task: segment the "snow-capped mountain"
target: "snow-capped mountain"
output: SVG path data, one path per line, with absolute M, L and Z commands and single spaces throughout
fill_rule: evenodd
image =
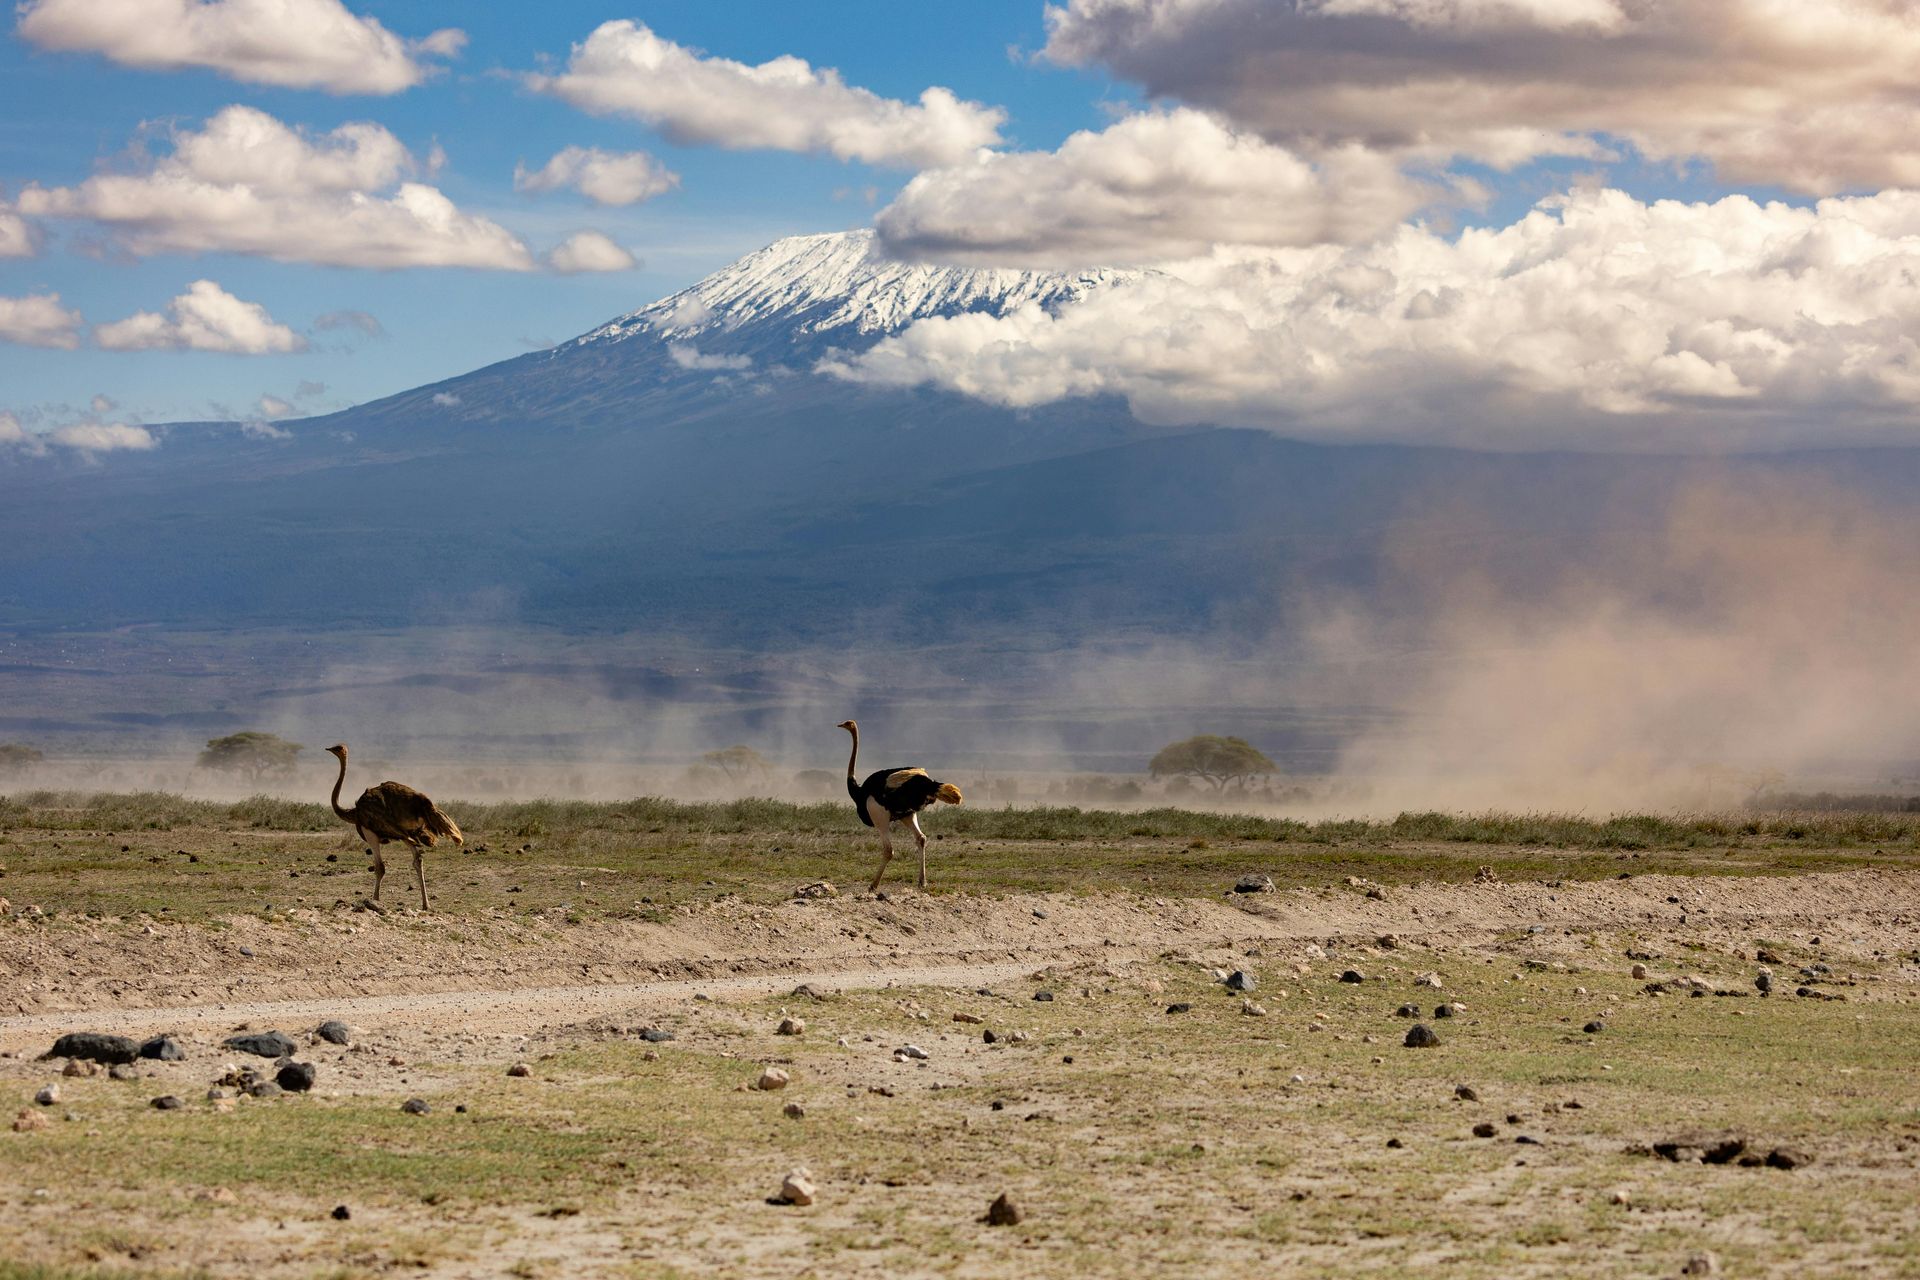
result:
M 683 342 L 734 334 L 746 329 L 777 330 L 781 337 L 801 344 L 812 338 L 842 345 L 897 332 L 918 319 L 979 311 L 999 315 L 1025 304 L 1057 305 L 1108 285 L 1132 273 L 1107 269 L 1072 274 L 918 264 L 889 260 L 878 251 L 872 230 L 787 237 L 744 257 L 686 289 L 600 326 L 565 347 L 601 344 L 645 336 Z

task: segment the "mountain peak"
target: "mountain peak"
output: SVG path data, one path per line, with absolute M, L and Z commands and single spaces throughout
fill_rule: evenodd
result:
M 747 255 L 684 290 L 621 317 L 575 340 L 576 344 L 604 343 L 642 336 L 678 341 L 719 337 L 750 329 L 776 329 L 785 341 L 809 338 L 843 344 L 897 332 L 918 319 L 978 311 L 1000 314 L 1028 303 L 1051 306 L 1103 287 L 1134 272 L 1108 269 L 1071 273 L 961 267 L 898 261 L 883 255 L 870 228 L 850 231 L 786 237 Z

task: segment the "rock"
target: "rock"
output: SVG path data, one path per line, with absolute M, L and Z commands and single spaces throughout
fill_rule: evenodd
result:
M 1364 976 L 1357 970 L 1349 969 L 1342 972 L 1339 977 L 1340 983 L 1353 984 L 1359 984 L 1365 981 Z
M 810 1171 L 803 1167 L 795 1169 L 787 1174 L 783 1180 L 780 1191 L 780 1199 L 789 1204 L 804 1206 L 814 1204 L 817 1193 L 817 1189 L 811 1178 Z
M 69 1059 L 63 1068 L 61 1073 L 63 1077 L 87 1077 L 97 1075 L 99 1071 L 98 1065 L 90 1061 L 75 1059 Z
M 1604 1023 L 1595 1019 L 1585 1024 L 1582 1031 L 1587 1034 L 1598 1034 L 1604 1032 L 1606 1028 Z
M 1224 984 L 1228 990 L 1239 992 L 1251 991 L 1256 987 L 1257 982 L 1254 976 L 1242 970 L 1235 970 L 1226 977 Z
M 1757 990 L 1764 995 L 1770 994 L 1773 986 L 1773 975 L 1769 970 L 1761 969 L 1755 977 L 1754 984 Z
M 58 1084 L 49 1084 L 38 1090 L 34 1096 L 34 1103 L 44 1107 L 48 1107 L 58 1104 L 61 1098 L 61 1092 Z
M 807 1114 L 803 1105 L 797 1101 L 791 1101 L 783 1107 L 783 1113 L 787 1118 L 796 1120 L 804 1118 Z
M 278 1058 L 290 1056 L 296 1052 L 298 1047 L 288 1036 L 278 1030 L 260 1033 L 247 1033 L 229 1037 L 223 1043 L 224 1047 L 240 1052 L 266 1058 Z
M 1403 1149 L 1405 1144 L 1399 1137 L 1394 1137 L 1387 1140 L 1385 1145 L 1390 1149 Z
M 347 1205 L 343 1204 L 334 1207 L 330 1215 L 333 1220 L 338 1221 L 346 1221 L 351 1219 L 351 1211 Z
M 163 1061 L 183 1061 L 186 1057 L 184 1050 L 169 1035 L 159 1035 L 142 1042 L 138 1049 L 139 1056 L 143 1059 Z
M 528 1078 L 532 1074 L 529 1065 L 523 1062 L 516 1062 L 507 1069 L 506 1075 L 513 1078 Z
M 1783 1170 L 1790 1170 L 1806 1166 L 1812 1162 L 1810 1156 L 1798 1149 L 1787 1147 L 1779 1147 L 1770 1151 L 1764 1161 L 1766 1167 Z
M 821 880 L 802 885 L 794 890 L 793 897 L 802 900 L 808 900 L 830 898 L 838 896 L 837 887 L 829 881 Z
M 930 1060 L 930 1054 L 922 1047 L 910 1043 L 901 1047 L 894 1052 L 896 1057 L 923 1061 Z
M 1615 1189 L 1610 1196 L 1610 1204 L 1627 1207 L 1631 1202 L 1630 1193 L 1624 1189 Z
M 1395 1016 L 1403 1018 L 1418 1018 L 1421 1012 L 1419 1006 L 1412 1004 L 1404 1004 L 1395 1009 Z
M 1496 1126 L 1490 1122 L 1480 1122 L 1473 1126 L 1472 1132 L 1474 1136 L 1481 1138 L 1493 1138 L 1497 1132 Z
M 651 1026 L 641 1028 L 638 1034 L 640 1038 L 649 1043 L 665 1043 L 675 1039 L 674 1033 L 665 1029 Z
M 185 1105 L 182 1099 L 174 1095 L 163 1095 L 151 1099 L 149 1106 L 157 1110 L 168 1111 L 182 1109 Z
M 230 1205 L 238 1203 L 238 1196 L 229 1188 L 222 1186 L 199 1190 L 195 1195 L 195 1199 L 202 1202 Z
M 1042 1002 L 1050 1002 L 1054 1001 L 1055 997 L 1054 993 L 1050 990 L 1042 990 L 1034 991 L 1031 1000 Z
M 991 1029 L 985 1029 L 982 1033 L 982 1037 L 983 1043 L 991 1045 L 998 1042 L 1000 1037 L 996 1032 Z
M 1491 866 L 1481 865 L 1477 870 L 1473 879 L 1475 883 L 1486 884 L 1500 883 L 1500 878 Z
M 1024 1213 L 1017 1204 L 1003 1191 L 989 1206 L 984 1220 L 989 1224 L 995 1226 L 1007 1226 L 1019 1224 L 1024 1218 Z
M 959 1011 L 952 1014 L 952 1022 L 967 1024 L 981 1024 L 984 1020 L 982 1016 L 967 1011 Z
M 788 1072 L 779 1068 L 769 1067 L 764 1069 L 755 1084 L 755 1088 L 764 1091 L 775 1091 L 785 1088 L 790 1082 L 791 1078 Z
M 276 1081 L 260 1081 L 252 1086 L 248 1091 L 248 1095 L 257 1099 L 268 1100 L 283 1096 L 288 1091 Z
M 1189 1002 L 1175 1002 L 1166 1006 L 1165 1012 L 1168 1014 L 1182 1014 L 1190 1011 L 1192 1006 Z
M 12 1130 L 17 1133 L 31 1132 L 48 1128 L 51 1123 L 44 1114 L 27 1109 L 22 1109 L 16 1115 L 11 1126 Z
M 138 1078 L 138 1072 L 129 1064 L 115 1064 L 109 1068 L 108 1074 L 110 1079 L 117 1081 L 128 1081 Z
M 1773 965 L 1783 963 L 1780 957 L 1769 949 L 1763 947 L 1757 950 L 1755 957 L 1756 961 L 1762 964 Z
M 1693 1254 L 1681 1268 L 1681 1274 L 1685 1276 L 1708 1276 L 1720 1274 L 1720 1265 L 1716 1254 L 1709 1251 Z
M 314 1033 L 318 1038 L 332 1044 L 346 1046 L 351 1042 L 351 1031 L 344 1022 L 337 1020 L 327 1020 L 318 1025 Z
M 1433 1009 L 1433 1017 L 1438 1018 L 1451 1018 L 1464 1010 L 1464 1006 L 1455 1001 L 1438 1005 Z
M 1541 1145 L 1539 1140 L 1528 1135 L 1522 1134 L 1516 1136 L 1514 1140 L 1516 1144 L 1525 1145 Z
M 1479 1101 L 1479 1096 L 1476 1090 L 1469 1085 L 1461 1084 L 1456 1086 L 1454 1093 L 1455 1098 L 1464 1101 Z
M 794 998 L 803 998 L 818 1001 L 824 1001 L 828 998 L 826 994 L 809 983 L 801 983 L 795 987 L 790 994 Z
M 804 1020 L 789 1016 L 783 1018 L 776 1028 L 775 1034 L 785 1036 L 798 1036 L 804 1034 L 807 1025 Z
M 400 1109 L 403 1113 L 411 1115 L 425 1115 L 430 1113 L 431 1108 L 425 1100 L 417 1098 L 410 1098 L 401 1105 Z
M 316 1067 L 309 1063 L 288 1063 L 277 1072 L 275 1080 L 279 1087 L 288 1092 L 309 1092 L 313 1087 L 316 1077 Z
M 1425 972 L 1415 976 L 1414 985 L 1434 989 L 1441 989 L 1443 984 L 1439 974 L 1431 972 Z
M 43 1058 L 76 1058 L 110 1064 L 122 1064 L 134 1062 L 139 1055 L 138 1044 L 125 1036 L 83 1032 L 61 1035 Z
M 1432 1029 L 1421 1023 L 1416 1023 L 1406 1034 L 1403 1044 L 1411 1048 L 1435 1047 L 1440 1044 L 1439 1037 Z
M 1272 879 L 1264 874 L 1252 873 L 1239 877 L 1233 887 L 1233 892 L 1243 894 L 1276 892 L 1276 886 Z
M 1267 1011 L 1262 1005 L 1250 1000 L 1242 1002 L 1241 1010 L 1242 1016 L 1262 1017 L 1267 1015 Z
M 1636 980 L 1644 980 L 1648 978 L 1649 972 L 1644 964 L 1637 963 L 1632 966 L 1630 973 L 1631 977 Z

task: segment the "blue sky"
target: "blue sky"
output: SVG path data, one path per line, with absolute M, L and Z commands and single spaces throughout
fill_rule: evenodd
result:
M 60 426 L 319 413 L 442 378 L 580 334 L 786 234 L 874 226 L 883 252 L 924 262 L 1037 268 L 1154 267 L 1153 277 L 1048 316 L 1011 316 L 965 335 L 922 323 L 843 371 L 850 378 L 947 387 L 1011 406 L 1111 393 L 1156 422 L 1259 425 L 1311 438 L 1412 440 L 1500 447 L 1767 448 L 1809 443 L 1912 442 L 1919 403 L 1920 245 L 1919 9 L 1878 0 L 1670 0 L 1655 9 L 1621 0 L 1084 0 L 1042 1 L 474 5 L 428 0 L 23 0 L 0 54 L 0 447 Z M 617 201 L 579 162 L 536 191 L 515 182 L 572 148 L 625 168 Z M 97 432 L 71 437 L 75 448 L 152 447 L 135 432 L 108 446 Z M 678 175 L 672 189 L 636 194 L 648 166 Z
M 73 184 L 124 152 L 147 121 L 195 125 L 234 102 L 255 105 L 288 123 L 323 132 L 355 119 L 378 121 L 419 154 L 437 142 L 448 156 L 436 182 L 463 210 L 488 216 L 540 248 L 584 227 L 602 230 L 642 259 L 636 270 L 560 277 L 465 269 L 365 270 L 281 263 L 235 254 L 90 257 L 85 227 L 54 226 L 39 258 L 0 260 L 0 295 L 52 290 L 93 324 L 161 308 L 192 281 L 207 277 L 302 333 L 327 312 L 365 311 L 381 323 L 384 339 L 336 330 L 315 334 L 306 353 L 246 356 L 187 351 L 59 350 L 0 342 L 0 406 L 48 425 L 102 393 L 147 422 L 247 413 L 263 393 L 291 400 L 300 383 L 325 382 L 327 392 L 302 404 L 341 406 L 468 370 L 575 334 L 672 291 L 778 236 L 867 225 L 874 211 L 910 174 L 822 156 L 674 144 L 638 121 L 597 118 L 524 88 L 517 75 L 560 60 L 604 20 L 635 17 L 672 41 L 752 64 L 789 53 L 842 72 L 847 82 L 910 101 L 929 85 L 946 84 L 963 97 L 1009 107 L 1008 138 L 1035 147 L 1107 121 L 1102 100 L 1130 101 L 1132 91 L 1101 74 L 1034 65 L 1008 51 L 1042 44 L 1041 6 L 1026 0 L 943 6 L 864 1 L 809 5 L 671 0 L 634 7 L 580 2 L 521 5 L 356 2 L 350 7 L 406 37 L 457 26 L 471 37 L 464 54 L 426 84 L 386 97 L 243 84 L 210 70 L 152 71 L 118 65 L 97 54 L 41 52 L 15 34 L 0 39 L 0 189 Z M 570 191 L 518 194 L 511 183 L 516 162 L 536 167 L 566 145 L 652 153 L 683 177 L 679 190 L 629 208 L 602 208 Z

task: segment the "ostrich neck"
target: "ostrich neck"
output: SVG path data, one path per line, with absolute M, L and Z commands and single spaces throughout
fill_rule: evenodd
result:
M 339 803 L 340 796 L 347 767 L 346 757 L 344 753 L 340 756 L 340 770 L 332 791 L 330 799 L 331 806 L 336 815 L 349 821 L 354 821 L 354 816 L 352 812 L 343 808 Z
M 859 736 L 857 726 L 849 730 L 852 740 L 852 744 L 847 771 L 848 778 L 853 779 L 856 774 L 856 765 L 859 742 Z

